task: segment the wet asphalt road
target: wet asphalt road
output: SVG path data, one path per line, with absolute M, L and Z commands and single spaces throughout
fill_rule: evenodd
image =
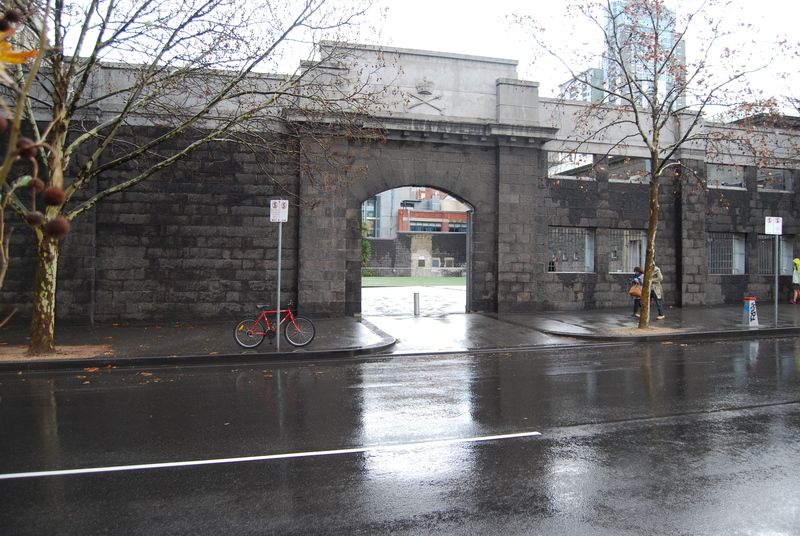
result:
M 800 534 L 800 340 L 785 339 L 770 341 L 606 346 L 516 353 L 462 354 L 327 361 L 149 369 L 138 368 L 0 374 L 0 533 L 7 534 L 503 534 L 616 535 L 665 534 Z

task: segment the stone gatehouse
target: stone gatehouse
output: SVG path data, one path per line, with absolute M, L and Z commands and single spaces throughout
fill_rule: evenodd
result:
M 293 301 L 309 316 L 350 316 L 361 311 L 361 203 L 380 192 L 408 185 L 434 187 L 472 206 L 466 235 L 468 280 L 467 311 L 509 313 L 542 310 L 578 310 L 629 306 L 627 284 L 632 263 L 641 257 L 641 234 L 647 227 L 649 186 L 642 176 L 624 172 L 624 167 L 644 155 L 643 147 L 627 147 L 622 164 L 615 164 L 609 141 L 593 140 L 578 147 L 571 145 L 570 107 L 585 105 L 539 98 L 537 82 L 517 80 L 516 61 L 399 49 L 384 50 L 366 46 L 353 48 L 361 55 L 394 54 L 401 69 L 387 76 L 403 98 L 393 102 L 379 119 L 386 137 L 379 143 L 349 139 L 337 141 L 365 171 L 339 192 L 321 192 L 287 161 L 256 162 L 253 154 L 210 145 L 151 180 L 108 199 L 73 223 L 73 231 L 63 242 L 59 271 L 58 322 L 87 323 L 224 320 L 251 311 L 253 304 L 275 301 L 278 225 L 269 221 L 269 201 L 290 192 L 309 202 L 291 205 L 288 222 L 282 225 L 282 296 Z M 745 295 L 769 300 L 773 290 L 770 238 L 763 233 L 766 216 L 783 217 L 782 256 L 790 258 L 800 252 L 796 202 L 797 162 L 786 160 L 780 185 L 767 184 L 760 169 L 734 154 L 731 161 L 708 161 L 703 151 L 693 148 L 681 155 L 682 164 L 695 172 L 692 180 L 664 181 L 660 193 L 661 217 L 657 238 L 657 262 L 665 276 L 665 303 L 669 306 L 693 306 L 740 302 Z M 26 308 L 31 296 L 30 239 L 14 235 L 12 267 L 2 293 L 4 303 Z M 590 176 L 582 176 L 577 163 L 569 173 L 554 171 L 552 155 L 577 150 L 601 163 Z M 712 179 L 725 166 L 735 167 L 735 181 Z M 780 266 L 782 292 L 789 288 L 789 272 Z M 260 173 L 266 162 L 273 171 L 274 180 L 266 181 Z

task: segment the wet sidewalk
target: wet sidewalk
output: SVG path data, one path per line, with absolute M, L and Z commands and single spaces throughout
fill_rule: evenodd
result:
M 0 362 L 0 370 L 146 365 L 175 365 L 200 362 L 237 364 L 260 360 L 296 360 L 365 355 L 388 355 L 466 351 L 499 351 L 513 349 L 557 347 L 604 342 L 624 342 L 800 336 L 800 305 L 780 303 L 776 322 L 773 303 L 760 302 L 758 306 L 758 324 L 744 323 L 744 305 L 668 309 L 664 321 L 651 318 L 649 330 L 637 330 L 638 319 L 630 316 L 630 309 L 519 314 L 465 314 L 463 290 L 434 287 L 403 287 L 404 290 L 369 289 L 384 298 L 380 307 L 365 308 L 364 318 L 314 319 L 317 331 L 315 340 L 306 348 L 294 348 L 285 341 L 266 340 L 257 348 L 245 351 L 234 342 L 233 329 L 239 319 L 219 323 L 130 326 L 64 327 L 57 330 L 55 346 L 100 346 L 103 350 L 88 359 L 26 358 Z M 5 347 L 27 348 L 27 325 L 0 330 L 0 343 Z M 419 314 L 414 314 L 414 293 L 419 293 Z

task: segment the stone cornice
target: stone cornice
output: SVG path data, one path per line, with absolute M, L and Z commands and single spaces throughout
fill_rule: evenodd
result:
M 413 118 L 381 118 L 379 126 L 386 134 L 387 139 L 396 139 L 422 141 L 433 143 L 471 144 L 488 145 L 504 144 L 520 145 L 541 144 L 553 138 L 557 132 L 556 128 L 524 125 L 502 124 L 491 122 L 476 122 L 449 120 L 429 120 Z

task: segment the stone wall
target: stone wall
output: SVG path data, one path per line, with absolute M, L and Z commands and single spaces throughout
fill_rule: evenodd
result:
M 315 316 L 351 316 L 361 311 L 360 203 L 381 191 L 405 185 L 431 186 L 460 198 L 473 207 L 470 252 L 469 311 L 506 312 L 594 309 L 629 306 L 626 273 L 611 272 L 608 254 L 611 229 L 647 229 L 649 185 L 614 181 L 600 173 L 592 180 L 545 178 L 544 153 L 537 144 L 501 137 L 470 135 L 451 137 L 399 131 L 388 134 L 385 143 L 340 142 L 364 172 L 353 175 L 345 188 L 321 189 L 290 162 L 227 147 L 209 146 L 144 183 L 105 200 L 73 221 L 73 232 L 62 242 L 58 300 L 59 324 L 185 322 L 234 319 L 251 311 L 256 303 L 274 303 L 276 289 L 278 224 L 269 222 L 269 199 L 287 197 L 292 201 L 288 222 L 282 225 L 282 298 L 295 300 L 304 314 Z M 665 303 L 671 306 L 740 303 L 744 296 L 772 299 L 773 276 L 758 274 L 756 246 L 766 216 L 784 216 L 784 235 L 794 246 L 795 256 L 799 253 L 796 193 L 758 190 L 754 168 L 746 168 L 746 188 L 703 189 L 704 163 L 685 161 L 695 171 L 677 181 L 663 180 L 659 196 L 661 207 L 656 260 L 665 275 Z M 595 237 L 595 267 L 592 273 L 548 272 L 548 229 L 552 226 L 591 228 Z M 11 267 L 2 296 L 5 307 L 21 306 L 17 321 L 26 322 L 31 300 L 33 243 L 29 232 L 22 227 L 13 234 Z M 708 232 L 734 232 L 746 236 L 746 274 L 709 275 Z M 781 296 L 788 292 L 789 276 L 781 278 Z M 137 171 L 132 167 L 114 172 L 127 176 Z
M 649 154 L 629 121 L 614 125 L 578 125 L 584 103 L 540 98 L 537 82 L 516 80 L 516 61 L 352 44 L 347 49 L 360 59 L 348 75 L 369 85 L 384 79 L 387 88 L 372 87 L 387 100 L 363 124 L 379 127 L 380 140 L 335 139 L 329 144 L 312 128 L 283 150 L 260 154 L 233 144 L 208 145 L 131 189 L 108 198 L 73 221 L 71 234 L 61 243 L 57 312 L 59 323 L 180 322 L 233 319 L 251 311 L 255 303 L 275 303 L 279 225 L 268 221 L 269 200 L 283 198 L 291 202 L 288 222 L 282 225 L 281 296 L 295 301 L 304 315 L 351 316 L 361 311 L 361 204 L 377 193 L 402 186 L 428 186 L 450 194 L 471 206 L 471 232 L 466 251 L 469 273 L 467 311 L 503 313 L 619 307 L 630 305 L 626 274 L 611 268 L 611 237 L 619 230 L 645 230 L 649 219 L 649 185 L 620 181 L 603 171 L 603 157 L 641 158 Z M 784 236 L 800 256 L 796 198 L 800 177 L 795 170 L 792 192 L 758 189 L 754 158 L 733 145 L 712 155 L 718 163 L 745 166 L 746 187 L 705 188 L 705 144 L 687 144 L 676 156 L 687 166 L 679 180 L 662 180 L 655 260 L 665 274 L 665 301 L 669 306 L 740 303 L 744 295 L 771 298 L 773 276 L 758 274 L 757 244 L 766 216 L 782 216 Z M 20 306 L 16 321 L 24 322 L 30 311 L 34 250 L 32 236 L 9 209 L 5 217 L 18 228 L 11 238 L 11 267 L 0 295 L 5 309 Z M 575 262 L 594 258 L 594 268 L 573 273 L 548 271 L 550 231 L 553 227 L 587 229 L 594 238 L 593 249 Z M 744 238 L 747 253 L 744 274 L 709 275 L 709 232 L 735 233 Z M 591 180 L 547 178 L 547 151 L 593 153 L 601 166 Z M 786 168 L 798 167 L 796 134 L 755 125 L 755 132 Z M 154 126 L 140 126 L 121 134 L 120 143 L 141 144 L 166 132 Z M 149 165 L 143 158 L 104 174 L 99 183 L 134 177 Z M 175 138 L 161 148 L 167 153 L 183 149 L 188 142 Z M 103 84 L 124 79 L 124 73 L 111 65 Z M 702 127 L 729 134 L 740 126 L 706 124 Z M 364 65 L 381 65 L 377 77 L 367 80 Z M 667 128 L 662 142 L 676 141 L 680 129 Z M 149 116 L 136 117 L 136 125 L 148 125 Z M 417 244 L 434 256 L 436 245 Z M 783 294 L 789 288 L 789 275 L 782 275 Z M 337 77 L 349 66 L 336 63 Z M 692 114 L 683 114 L 677 122 L 694 120 Z M 72 155 L 73 166 L 80 165 L 82 155 Z M 581 131 L 599 133 L 586 140 Z M 333 159 L 350 165 L 331 165 Z
M 297 190 L 288 164 L 269 161 L 267 156 L 210 145 L 149 180 L 106 199 L 74 219 L 71 232 L 61 245 L 57 307 L 57 323 L 168 322 L 198 322 L 204 320 L 234 318 L 253 311 L 255 303 L 275 303 L 278 224 L 269 222 L 269 200 Z M 21 320 L 30 312 L 34 240 L 29 231 L 22 229 L 14 233 L 11 269 L 3 293 L 3 302 L 21 307 Z M 297 299 L 297 273 L 298 207 L 293 200 L 288 223 L 283 224 L 282 285 L 285 299 Z M 100 181 L 101 188 L 118 174 L 129 176 L 136 171 L 133 164 L 127 169 L 115 171 Z M 274 173 L 269 180 L 263 175 L 265 167 Z M 9 222 L 17 215 L 7 214 Z

